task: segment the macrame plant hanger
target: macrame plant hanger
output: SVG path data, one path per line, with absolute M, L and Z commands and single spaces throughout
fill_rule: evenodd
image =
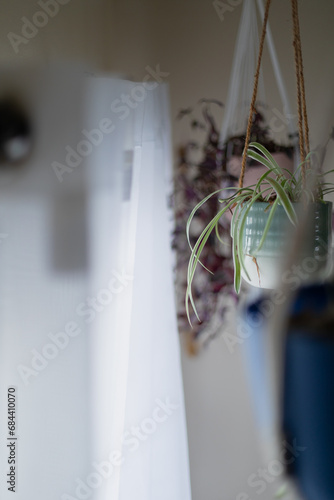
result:
M 299 148 L 301 164 L 302 182 L 304 189 L 306 184 L 306 170 L 305 159 L 309 151 L 309 132 L 305 92 L 301 43 L 299 24 L 298 5 L 298 0 L 291 0 L 293 27 L 293 40 L 297 89 L 298 120 L 299 138 Z M 255 110 L 255 105 L 257 94 L 259 79 L 262 56 L 265 37 L 271 0 L 267 0 L 265 8 L 259 51 L 257 65 L 255 74 L 253 91 L 250 108 L 246 136 L 241 169 L 239 180 L 239 187 L 243 187 L 243 182 L 245 173 L 247 158 L 247 152 L 250 140 L 252 121 Z
M 267 378 L 262 375 L 261 380 L 256 380 L 257 388 L 263 389 L 259 396 L 257 391 L 254 396 L 261 411 L 262 450 L 265 461 L 269 461 L 278 456 L 281 451 L 281 383 L 283 360 L 282 362 L 284 339 L 283 334 L 279 334 L 277 329 L 277 335 L 269 335 L 271 340 L 265 343 L 267 348 L 266 355 L 266 366 L 272 366 L 267 373 Z M 303 188 L 305 188 L 306 180 L 305 171 L 308 167 L 307 156 L 309 152 L 309 134 L 304 81 L 298 10 L 298 0 L 291 0 L 293 27 L 293 40 L 297 91 L 299 146 L 300 159 L 302 163 L 301 171 Z M 247 151 L 250 141 L 252 121 L 255 110 L 255 105 L 259 80 L 260 68 L 265 37 L 268 32 L 268 17 L 271 0 L 267 0 L 264 12 L 257 65 L 254 78 L 254 85 L 250 108 L 244 149 L 242 157 L 242 165 L 239 180 L 239 187 L 243 186 L 247 157 Z M 293 245 L 289 251 L 289 257 L 291 264 L 295 264 L 295 257 L 298 253 L 301 245 L 304 245 L 305 239 L 300 236 L 307 234 L 308 211 L 303 219 L 303 224 L 299 224 L 298 229 L 294 237 Z M 258 373 L 259 360 L 256 360 L 256 373 Z M 265 378 L 270 386 L 262 386 Z M 286 267 L 291 270 L 291 265 Z
M 243 132 L 251 100 L 251 91 L 259 50 L 259 38 L 257 22 L 257 9 L 259 13 L 261 20 L 264 20 L 264 10 L 263 0 L 248 0 L 243 3 L 243 9 L 234 53 L 233 62 L 224 115 L 220 136 L 220 144 L 222 148 L 230 136 L 237 135 Z M 286 125 L 290 137 L 294 137 L 296 130 L 294 116 L 291 111 L 291 107 L 276 52 L 274 43 L 269 24 L 270 23 L 266 22 L 266 40 L 279 95 L 283 106 L 284 121 Z M 258 95 L 260 102 L 265 102 L 265 86 L 260 72 L 258 82 Z M 247 111 L 244 110 L 243 106 L 247 101 Z

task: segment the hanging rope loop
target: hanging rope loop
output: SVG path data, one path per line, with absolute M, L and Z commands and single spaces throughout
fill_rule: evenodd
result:
M 310 150 L 309 145 L 309 131 L 306 104 L 304 77 L 299 23 L 298 6 L 298 0 L 291 0 L 293 27 L 293 43 L 295 59 L 295 67 L 297 88 L 298 121 L 300 157 L 302 164 L 302 168 L 301 166 L 303 187 L 305 188 L 306 182 L 306 172 L 305 159 Z M 262 29 L 257 65 L 256 72 L 254 78 L 254 85 L 249 114 L 245 141 L 245 145 L 242 158 L 242 163 L 239 181 L 239 187 L 242 188 L 244 179 L 247 159 L 247 151 L 249 146 L 250 140 L 253 117 L 255 112 L 255 106 L 262 56 L 270 5 L 272 0 L 267 0 L 266 3 Z
M 303 63 L 301 45 L 301 41 L 299 23 L 298 4 L 298 0 L 291 0 L 292 8 L 293 30 L 293 43 L 295 58 L 295 65 L 297 88 L 298 119 L 299 131 L 299 141 L 300 159 L 302 163 L 302 168 L 301 166 L 303 188 L 306 188 L 306 170 L 305 159 L 310 150 L 309 143 L 309 132 L 308 119 L 306 105 L 305 87 L 304 80 Z
M 267 22 L 269 14 L 269 10 L 271 2 L 271 0 L 267 0 L 266 4 L 261 36 L 259 50 L 257 65 L 254 80 L 254 85 L 252 97 L 250 107 L 247 129 L 246 134 L 245 145 L 243 153 L 241 170 L 239 180 L 239 187 L 242 188 L 245 173 L 247 156 L 247 152 L 250 141 L 251 130 L 254 112 L 255 112 L 255 104 L 257 95 L 258 83 L 259 79 L 262 56 L 266 31 Z

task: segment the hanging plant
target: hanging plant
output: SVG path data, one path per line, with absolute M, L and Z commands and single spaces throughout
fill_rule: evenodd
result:
M 191 139 L 180 148 L 174 183 L 175 230 L 173 236 L 173 247 L 176 253 L 176 264 L 175 275 L 179 330 L 186 342 L 188 352 L 194 355 L 200 347 L 204 347 L 221 332 L 221 327 L 230 311 L 234 309 L 239 297 L 234 288 L 234 277 L 232 247 L 232 239 L 230 233 L 230 217 L 222 217 L 219 221 L 220 238 L 225 241 L 222 246 L 212 233 L 201 253 L 201 261 L 204 267 L 199 266 L 192 282 L 192 293 L 196 302 L 201 322 L 198 321 L 193 311 L 189 312 L 193 328 L 190 330 L 184 300 L 187 287 L 187 273 L 189 249 L 187 237 L 193 247 L 209 219 L 215 216 L 222 206 L 217 197 L 212 197 L 193 214 L 192 224 L 186 237 L 186 225 L 193 206 L 209 195 L 218 187 L 224 186 L 230 188 L 237 185 L 238 181 L 233 168 L 236 160 L 240 154 L 239 169 L 240 173 L 242 146 L 245 141 L 246 134 L 230 136 L 224 144 L 219 144 L 219 131 L 211 110 L 212 106 L 224 107 L 217 99 L 201 99 L 198 104 L 201 112 L 199 118 L 195 108 L 187 108 L 180 111 L 177 118 L 183 120 L 188 119 L 191 131 Z M 262 141 L 272 153 L 283 153 L 288 162 L 293 154 L 293 146 L 275 143 L 272 139 L 272 133 L 259 109 L 262 105 L 259 102 L 252 118 L 251 136 L 254 140 Z M 258 172 L 261 163 L 251 160 L 250 169 Z M 202 156 L 197 162 L 192 159 L 198 152 Z M 204 134 L 204 142 L 200 144 L 197 137 Z M 205 268 L 211 269 L 212 273 L 207 273 Z M 230 195 L 231 191 L 225 190 Z
M 312 235 L 314 242 L 310 255 L 319 263 L 317 270 L 320 275 L 328 272 L 327 261 L 323 256 L 329 256 L 331 244 L 331 229 L 332 203 L 324 201 L 324 196 L 334 191 L 334 185 L 325 181 L 325 176 L 332 171 L 315 175 L 311 169 L 306 170 L 306 177 L 312 181 L 309 185 L 316 183 L 316 189 L 304 188 L 301 172 L 303 164 L 298 167 L 294 174 L 287 176 L 285 171 L 278 164 L 266 148 L 256 142 L 250 144 L 247 153 L 248 157 L 257 161 L 266 167 L 267 171 L 263 174 L 255 185 L 237 188 L 228 198 L 219 199 L 223 205 L 207 225 L 192 248 L 188 266 L 188 285 L 186 293 L 186 309 L 189 314 L 189 300 L 196 312 L 191 287 L 197 265 L 202 263 L 200 257 L 207 240 L 214 230 L 219 240 L 219 220 L 227 210 L 233 210 L 231 226 L 231 234 L 233 241 L 234 282 L 235 290 L 239 294 L 242 276 L 249 284 L 266 288 L 273 288 L 276 282 L 277 259 L 284 251 L 284 237 L 287 233 L 288 223 L 292 227 L 298 224 L 298 209 L 305 209 L 305 204 L 313 204 L 313 222 Z M 189 233 L 191 224 L 196 211 L 212 197 L 229 187 L 210 194 L 197 205 L 189 216 L 186 231 L 190 245 Z M 314 152 L 307 156 L 305 162 L 309 162 Z
M 188 320 L 190 321 L 189 302 L 198 318 L 192 291 L 192 285 L 198 263 L 207 269 L 200 259 L 203 249 L 214 231 L 219 241 L 219 221 L 226 211 L 232 211 L 231 234 L 233 241 L 234 282 L 235 290 L 239 294 L 242 276 L 248 283 L 256 286 L 271 288 L 275 286 L 277 276 L 271 271 L 277 267 L 277 257 L 284 252 L 283 241 L 287 234 L 288 223 L 292 227 L 298 224 L 298 207 L 302 206 L 303 210 L 310 209 L 311 241 L 303 255 L 310 257 L 318 263 L 317 268 L 318 273 L 313 276 L 322 276 L 328 272 L 328 265 L 331 242 L 331 230 L 332 204 L 324 201 L 324 195 L 334 191 L 334 185 L 325 182 L 325 175 L 315 168 L 314 160 L 316 153 L 309 153 L 308 127 L 298 17 L 297 0 L 291 0 L 294 26 L 294 41 L 297 83 L 299 126 L 299 140 L 301 163 L 293 174 L 280 167 L 266 147 L 256 142 L 250 142 L 262 53 L 270 4 L 270 0 L 267 1 L 260 44 L 259 55 L 250 110 L 238 189 L 225 188 L 214 191 L 197 204 L 188 218 L 186 232 L 191 252 L 188 267 L 185 304 Z M 223 204 L 203 230 L 194 245 L 190 240 L 190 226 L 197 211 L 215 195 L 232 189 L 232 194 L 219 201 Z M 243 187 L 247 159 L 259 162 L 267 169 L 254 185 Z M 320 237 L 322 242 L 321 250 L 319 246 Z

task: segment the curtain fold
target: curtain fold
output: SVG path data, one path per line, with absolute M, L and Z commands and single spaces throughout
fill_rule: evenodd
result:
M 111 119 L 123 129 L 123 142 L 115 135 L 106 147 L 110 147 L 110 156 L 115 147 L 123 147 L 123 161 L 119 164 L 108 161 L 108 155 L 104 157 L 106 171 L 115 168 L 117 172 L 114 182 L 118 182 L 123 194 L 122 199 L 110 195 L 115 188 L 115 184 L 110 184 L 110 193 L 106 195 L 103 181 L 92 197 L 105 196 L 110 202 L 109 210 L 116 211 L 118 220 L 117 227 L 110 229 L 110 242 L 104 245 L 104 256 L 99 255 L 91 264 L 102 271 L 116 267 L 124 273 L 126 285 L 101 325 L 95 324 L 92 339 L 93 352 L 96 335 L 101 338 L 101 345 L 95 357 L 94 366 L 100 367 L 100 374 L 94 369 L 96 376 L 95 385 L 100 388 L 106 375 L 100 364 L 102 351 L 110 362 L 110 377 L 115 383 L 110 398 L 109 414 L 104 417 L 104 431 L 101 432 L 100 422 L 96 419 L 97 444 L 100 454 L 105 456 L 112 450 L 120 450 L 123 465 L 114 468 L 113 477 L 99 499 L 114 498 L 118 500 L 143 499 L 190 499 L 186 428 L 172 276 L 172 259 L 170 247 L 170 215 L 167 208 L 167 196 L 168 180 L 172 177 L 168 90 L 167 86 L 159 85 L 149 91 L 123 121 L 119 121 L 117 115 Z M 121 85 L 123 93 L 130 95 L 139 84 L 115 81 L 116 88 Z M 107 217 L 104 224 L 99 224 L 93 229 L 105 235 L 109 226 Z M 110 95 L 114 80 L 104 81 L 104 95 Z M 103 408 L 106 395 L 100 394 L 99 407 Z M 111 255 L 113 245 L 117 246 L 118 252 L 112 260 Z M 111 96 L 112 100 L 117 98 L 118 91 Z M 93 245 L 99 238 L 92 238 Z M 97 220 L 93 216 L 92 225 Z

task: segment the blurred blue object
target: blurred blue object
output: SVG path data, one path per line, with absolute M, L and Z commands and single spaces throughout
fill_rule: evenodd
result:
M 313 285 L 300 289 L 293 304 L 289 320 L 285 349 L 285 364 L 283 410 L 283 429 L 287 439 L 292 444 L 294 439 L 298 446 L 305 447 L 304 451 L 300 452 L 289 466 L 289 471 L 295 478 L 303 495 L 306 500 L 334 500 L 334 475 L 333 471 L 334 463 L 334 285 L 325 285 Z
M 264 298 L 258 298 L 245 305 L 241 310 L 238 318 L 238 322 L 239 337 L 244 333 L 243 351 L 247 373 L 247 379 L 250 386 L 252 406 L 256 424 L 262 437 L 266 438 L 272 431 L 274 418 L 272 404 L 268 375 L 270 368 L 268 365 L 269 361 L 266 355 L 266 346 L 268 326 L 268 321 L 263 313 L 261 308 Z

